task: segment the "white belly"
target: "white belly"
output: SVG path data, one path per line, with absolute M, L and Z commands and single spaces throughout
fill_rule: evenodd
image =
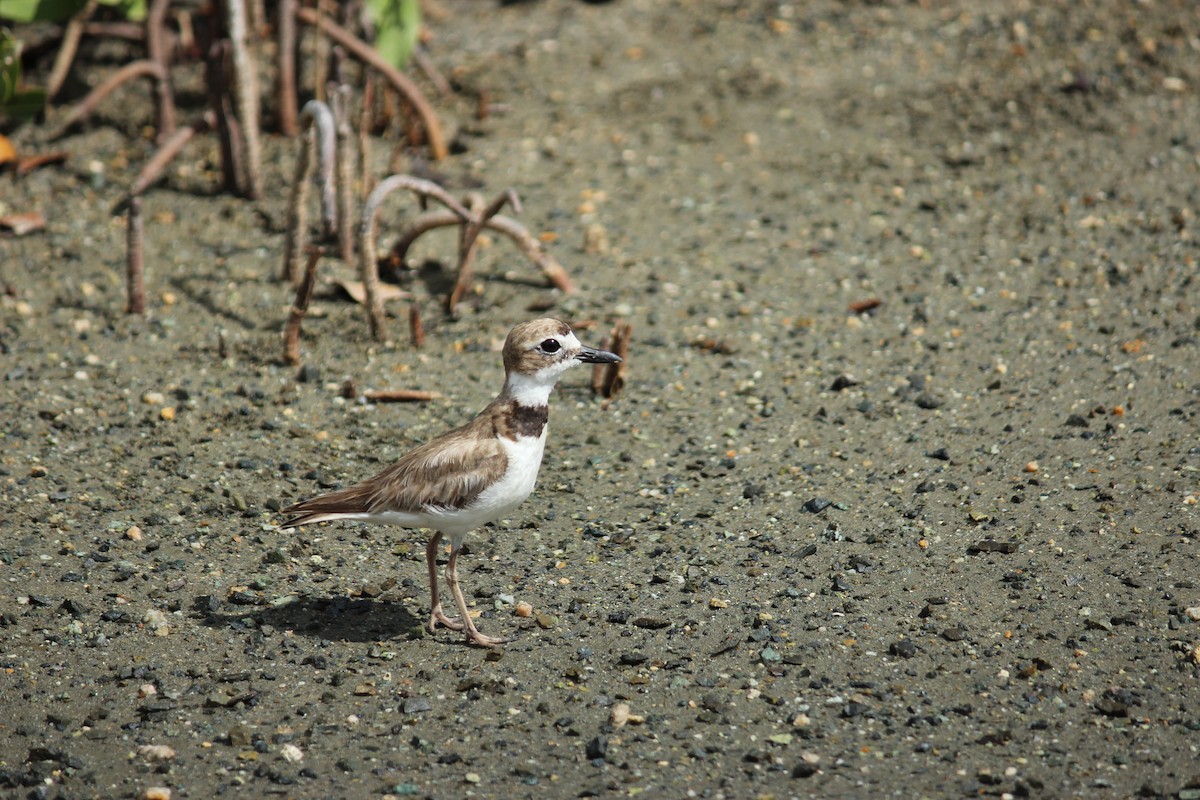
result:
M 540 437 L 521 437 L 516 440 L 502 439 L 500 444 L 505 450 L 508 462 L 508 468 L 500 480 L 482 491 L 471 505 L 457 511 L 440 515 L 441 519 L 433 526 L 454 538 L 458 538 L 485 523 L 502 517 L 517 508 L 531 493 L 535 485 L 543 455 L 546 433 L 545 428 Z

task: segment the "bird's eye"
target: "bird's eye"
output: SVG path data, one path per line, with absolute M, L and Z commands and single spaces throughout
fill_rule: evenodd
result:
M 558 340 L 551 338 L 543 341 L 539 346 L 540 350 L 545 353 L 550 354 L 558 352 L 562 346 Z

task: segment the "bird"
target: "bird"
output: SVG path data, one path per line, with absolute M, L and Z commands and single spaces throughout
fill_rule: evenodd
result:
M 432 531 L 425 550 L 430 588 L 430 613 L 426 627 L 433 634 L 439 626 L 464 633 L 469 644 L 493 648 L 509 640 L 480 633 L 470 616 L 457 574 L 457 564 L 467 533 L 512 511 L 532 493 L 542 461 L 547 434 L 549 396 L 562 374 L 580 363 L 602 364 L 622 362 L 616 354 L 582 345 L 567 323 L 546 317 L 518 324 L 507 335 L 502 352 L 505 380 L 499 395 L 469 422 L 416 447 L 386 469 L 359 483 L 291 505 L 280 512 L 289 517 L 279 526 L 285 529 L 327 521 L 346 520 Z M 443 536 L 449 538 L 450 550 L 444 578 L 461 618 L 453 618 L 444 612 L 440 599 L 436 561 Z

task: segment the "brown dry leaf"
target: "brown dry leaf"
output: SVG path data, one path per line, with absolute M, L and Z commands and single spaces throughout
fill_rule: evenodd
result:
M 0 229 L 10 229 L 15 236 L 22 236 L 43 229 L 46 224 L 45 217 L 39 212 L 23 212 L 0 216 Z
M 12 162 L 16 160 L 17 156 L 15 148 L 12 143 L 7 137 L 0 135 L 0 165 Z
M 332 278 L 333 282 L 337 285 L 358 304 L 365 304 L 365 290 L 362 282 L 339 278 Z M 391 300 L 406 299 L 410 297 L 410 293 L 391 284 L 380 284 L 379 291 L 381 302 L 385 303 Z

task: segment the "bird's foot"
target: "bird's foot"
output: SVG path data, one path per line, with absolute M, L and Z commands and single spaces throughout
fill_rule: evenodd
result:
M 446 615 L 442 609 L 440 603 L 432 608 L 427 627 L 430 633 L 434 633 L 439 626 L 452 630 L 459 631 L 464 630 L 466 626 L 460 621 Z
M 472 626 L 467 629 L 466 635 L 469 643 L 489 648 L 498 646 L 506 643 L 511 640 L 503 637 L 495 637 L 482 634 Z

